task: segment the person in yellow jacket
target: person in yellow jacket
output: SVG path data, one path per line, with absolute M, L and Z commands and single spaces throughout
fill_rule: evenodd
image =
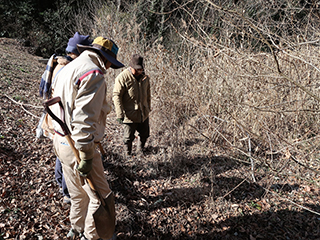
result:
M 144 68 L 143 57 L 137 54 L 134 54 L 131 59 L 130 63 L 130 67 L 120 73 L 115 80 L 113 92 L 113 100 L 115 108 L 117 120 L 119 123 L 124 125 L 124 136 L 123 136 L 127 154 L 132 155 L 132 143 L 135 137 L 135 132 L 139 132 L 140 144 L 140 148 L 144 153 L 145 149 L 145 144 L 150 134 L 149 119 L 149 114 L 151 110 L 151 97 L 149 76 L 145 75 Z
M 59 96 L 65 110 L 64 121 L 71 133 L 71 137 L 74 143 L 75 148 L 78 150 L 81 161 L 78 166 L 77 160 L 67 140 L 63 135 L 63 131 L 57 122 L 53 120 L 53 126 L 56 133 L 53 141 L 54 149 L 61 162 L 65 179 L 71 198 L 70 219 L 71 225 L 71 229 L 67 236 L 70 239 L 74 239 L 76 235 L 82 234 L 81 240 L 94 240 L 99 239 L 93 215 L 100 206 L 99 200 L 90 187 L 81 177 L 89 174 L 94 181 L 96 186 L 104 199 L 111 191 L 109 185 L 105 177 L 101 157 L 95 146 L 103 138 L 105 127 L 107 114 L 111 111 L 111 107 L 108 103 L 106 98 L 107 84 L 104 76 L 110 67 L 116 69 L 125 66 L 116 59 L 118 48 L 116 44 L 111 40 L 103 37 L 98 37 L 89 45 L 77 45 L 81 55 L 64 67 L 57 76 L 53 84 L 53 97 Z M 52 112 L 61 119 L 59 103 L 51 106 Z

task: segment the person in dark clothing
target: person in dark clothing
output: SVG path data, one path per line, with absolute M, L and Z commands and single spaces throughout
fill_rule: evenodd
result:
M 132 155 L 132 143 L 135 137 L 135 132 L 139 132 L 140 142 L 140 148 L 142 152 L 144 152 L 146 142 L 150 134 L 149 119 L 149 114 L 151 110 L 151 97 L 149 76 L 145 75 L 145 70 L 143 61 L 143 57 L 135 53 L 131 58 L 130 67 L 119 74 L 115 80 L 113 92 L 113 100 L 118 122 L 124 125 L 124 134 L 123 138 L 127 155 Z

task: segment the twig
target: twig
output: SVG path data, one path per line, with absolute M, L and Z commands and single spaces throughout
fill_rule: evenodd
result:
M 236 161 L 240 162 L 241 163 L 248 164 L 248 161 L 242 160 L 231 156 L 227 156 L 228 158 L 233 160 Z
M 251 161 L 251 173 L 253 181 L 253 182 L 257 182 L 256 181 L 254 173 L 254 162 L 251 156 L 251 145 L 250 136 L 248 133 L 248 149 L 249 153 L 248 153 L 250 161 Z
M 247 179 L 245 179 L 235 187 L 233 189 L 223 196 L 223 198 L 224 198 L 231 193 L 241 185 L 242 185 L 243 182 L 247 181 Z
M 314 68 L 315 70 L 316 68 L 316 71 L 320 72 L 320 69 L 313 64 L 307 61 L 300 57 L 292 55 L 293 54 L 290 54 L 287 52 L 283 50 L 282 51 L 283 53 L 293 58 L 301 61 Z
M 320 172 L 317 170 L 313 168 L 303 164 L 304 163 L 299 162 L 296 158 L 291 155 L 289 159 L 291 159 L 299 165 L 314 172 L 318 174 L 320 174 Z
M 20 105 L 23 110 L 32 116 L 38 119 L 39 119 L 41 118 L 37 116 L 25 109 L 23 105 L 28 105 L 36 108 L 40 108 L 41 107 L 33 106 L 28 104 L 24 104 L 16 101 L 8 96 L 9 95 L 4 94 L 4 96 L 8 98 L 10 100 L 16 104 Z
M 23 105 L 29 107 L 38 108 L 39 109 L 43 109 L 43 107 L 41 106 L 37 106 L 29 104 L 21 103 L 16 101 L 8 96 L 8 95 L 5 94 L 3 95 L 12 101 L 18 104 Z
M 288 159 L 292 159 L 295 162 L 301 166 L 306 168 L 318 174 L 320 174 L 320 172 L 317 170 L 304 164 L 300 162 L 294 157 L 289 153 L 290 154 L 290 158 L 289 156 Z M 275 135 L 280 139 L 290 146 L 293 147 L 295 147 L 294 144 L 293 144 L 289 142 L 278 134 L 277 133 L 273 133 Z M 271 132 L 272 134 L 272 132 L 264 126 L 262 124 L 262 128 L 266 130 L 267 132 Z
M 320 213 L 312 210 L 301 205 L 296 203 L 293 201 L 287 198 L 282 197 L 276 193 L 264 187 L 262 187 L 265 191 L 274 195 L 295 205 L 303 209 L 320 216 Z M 246 179 L 245 179 L 235 187 L 233 189 L 223 196 L 223 198 L 224 198 L 231 193 L 241 185 L 244 184 L 242 183 L 248 180 Z
M 270 190 L 263 187 L 262 187 L 264 190 L 278 197 L 291 203 L 305 210 L 320 216 L 320 213 L 312 210 L 301 205 L 296 203 L 293 201 L 287 198 L 282 197 L 273 191 Z
M 170 11 L 166 12 L 159 12 L 153 11 L 149 9 L 148 10 L 149 12 L 159 15 L 167 15 L 172 13 L 178 10 L 183 8 L 185 6 L 191 2 L 193 2 L 193 0 L 189 0 L 189 1 L 178 7 L 177 7 Z M 173 1 L 178 4 L 180 4 L 176 2 L 178 1 Z
M 252 108 L 258 111 L 264 112 L 277 113 L 284 113 L 301 112 L 316 112 L 314 113 L 320 112 L 320 110 L 312 109 L 292 109 L 294 110 L 288 109 L 279 111 L 270 109 L 267 109 L 267 107 L 271 107 L 273 106 L 269 106 L 257 107 L 249 104 L 243 103 L 241 104 L 244 105 L 244 106 Z M 281 105 L 289 104 L 285 102 Z M 279 105 L 281 104 L 276 104 Z
M 199 129 L 194 126 L 190 124 L 188 124 L 188 125 L 198 131 L 198 133 L 199 133 L 208 140 L 211 141 L 211 139 L 202 133 Z

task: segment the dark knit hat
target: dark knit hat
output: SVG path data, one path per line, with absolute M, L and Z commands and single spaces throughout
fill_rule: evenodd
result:
M 89 35 L 86 36 L 82 35 L 81 35 L 77 32 L 76 32 L 73 37 L 69 39 L 67 48 L 66 49 L 67 52 L 71 52 L 76 54 L 79 55 L 81 55 L 80 54 L 77 48 L 77 44 L 86 45 L 88 45 L 92 43 L 92 40 L 89 39 Z
M 143 58 L 143 57 L 137 54 L 136 54 L 132 55 L 132 57 L 130 63 L 130 67 L 131 67 L 135 69 L 144 69 Z

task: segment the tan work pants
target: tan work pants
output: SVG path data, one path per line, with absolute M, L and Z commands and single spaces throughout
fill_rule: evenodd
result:
M 73 229 L 80 233 L 84 232 L 85 237 L 90 240 L 95 240 L 99 238 L 95 228 L 95 225 L 93 217 L 93 213 L 97 210 L 100 205 L 100 202 L 95 193 L 91 189 L 87 182 L 81 177 L 76 169 L 77 165 L 77 160 L 65 137 L 55 134 L 53 143 L 56 154 L 62 163 L 63 173 L 71 199 L 70 220 L 72 229 Z M 103 197 L 105 198 L 111 190 L 104 174 L 104 170 L 101 158 L 100 153 L 96 150 L 92 164 L 92 169 L 90 173 L 95 185 L 100 191 Z

